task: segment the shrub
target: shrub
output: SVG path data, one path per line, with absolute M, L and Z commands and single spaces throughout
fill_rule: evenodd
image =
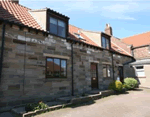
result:
M 49 106 L 41 101 L 38 103 L 31 103 L 26 105 L 25 108 L 25 109 L 27 112 L 32 111 L 43 109 L 49 108 L 47 107 Z
M 121 92 L 123 88 L 122 82 L 121 82 L 117 80 L 112 82 L 111 82 L 109 86 L 109 89 L 119 92 Z
M 130 90 L 136 88 L 138 85 L 138 81 L 136 79 L 132 78 L 125 78 L 124 82 L 127 89 Z

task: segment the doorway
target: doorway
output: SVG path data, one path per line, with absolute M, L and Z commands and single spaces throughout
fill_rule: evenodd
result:
M 124 81 L 124 77 L 123 72 L 123 66 L 119 66 L 118 68 L 120 80 L 123 84 Z
M 91 63 L 91 77 L 92 75 L 91 80 L 91 85 L 92 89 L 98 89 L 98 81 L 97 68 L 97 64 L 95 63 Z

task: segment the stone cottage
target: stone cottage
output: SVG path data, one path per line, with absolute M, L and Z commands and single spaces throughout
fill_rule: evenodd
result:
M 29 9 L 21 5 L 16 1 L 0 1 L 0 48 L 1 55 L 0 64 L 0 111 L 9 109 L 15 105 L 42 100 L 53 100 L 59 97 L 68 96 L 86 93 L 92 90 L 96 89 L 103 90 L 107 89 L 110 82 L 114 80 L 119 76 L 121 81 L 127 76 L 131 76 L 133 72 L 131 67 L 127 64 L 134 61 L 130 51 L 130 46 L 122 42 L 117 38 L 112 35 L 112 30 L 111 26 L 107 24 L 106 27 L 105 32 L 97 32 L 87 31 L 69 24 L 69 17 L 66 16 L 48 8 L 36 10 Z

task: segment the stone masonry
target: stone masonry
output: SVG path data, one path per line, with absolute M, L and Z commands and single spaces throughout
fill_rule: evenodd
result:
M 71 96 L 71 77 L 72 79 L 71 70 L 71 44 L 64 39 L 54 36 L 50 35 L 46 36 L 43 36 L 42 33 L 35 34 L 35 32 L 27 32 L 19 30 L 19 28 L 14 26 L 13 27 L 7 26 L 6 29 L 5 39 L 4 54 L 2 77 L 0 87 L 0 108 L 7 106 L 7 107 L 20 104 L 42 100 L 53 100 L 58 97 L 67 96 Z M 92 62 L 97 63 L 98 71 L 98 87 L 100 90 L 104 90 L 108 88 L 109 83 L 113 80 L 112 59 L 112 53 L 107 50 L 100 50 L 77 44 L 72 45 L 74 49 L 73 53 L 74 63 L 74 91 L 76 95 L 91 91 L 91 81 L 90 66 Z M 50 57 L 53 56 L 58 56 L 67 58 L 67 78 L 53 78 L 47 79 L 45 78 L 46 64 L 46 56 Z M 126 62 L 131 61 L 130 57 L 114 54 L 114 73 L 115 79 L 117 78 L 118 66 Z M 111 64 L 111 78 L 103 78 L 102 66 L 104 63 Z M 0 26 L 0 32 L 2 31 L 2 26 Z M 1 32 L 0 35 L 0 39 L 2 39 L 1 36 Z

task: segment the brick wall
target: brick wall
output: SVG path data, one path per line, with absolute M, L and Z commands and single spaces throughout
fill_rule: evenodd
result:
M 141 59 L 150 58 L 150 51 L 148 46 L 145 47 L 137 48 L 133 50 L 135 59 Z

